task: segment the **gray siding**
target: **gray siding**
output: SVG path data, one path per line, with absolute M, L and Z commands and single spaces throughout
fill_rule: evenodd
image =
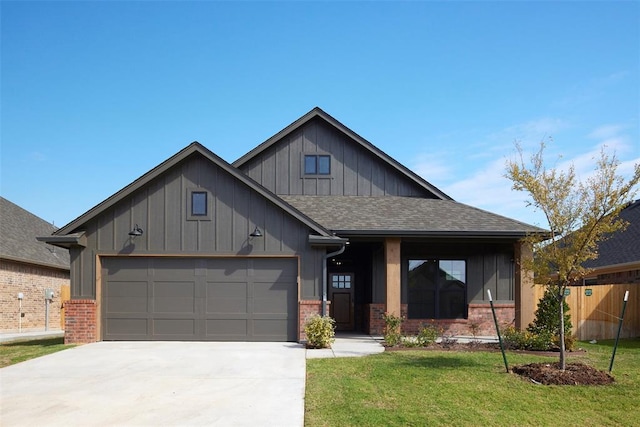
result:
M 297 255 L 301 257 L 301 287 L 300 298 L 317 299 L 321 289 L 319 273 L 323 251 L 311 248 L 308 243 L 309 229 L 275 205 L 200 155 L 193 155 L 178 165 L 103 213 L 86 225 L 87 248 L 71 250 L 72 264 L 73 285 L 72 298 L 95 298 L 95 258 L 97 254 L 109 254 L 242 255 Z M 212 215 L 209 219 L 191 220 L 188 214 L 189 190 L 195 188 L 208 190 Z M 145 230 L 142 236 L 131 239 L 128 233 L 136 223 Z M 257 225 L 265 237 L 249 239 L 249 235 Z
M 339 131 L 319 118 L 310 121 L 246 163 L 241 169 L 250 177 L 278 195 L 344 195 L 375 196 L 386 195 L 434 197 L 430 193 Z M 304 177 L 302 171 L 303 154 L 331 154 L 331 175 L 326 177 Z

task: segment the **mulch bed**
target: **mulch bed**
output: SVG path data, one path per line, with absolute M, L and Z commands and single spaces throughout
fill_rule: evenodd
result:
M 606 385 L 615 382 L 614 378 L 606 372 L 600 371 L 590 366 L 580 363 L 567 363 L 565 372 L 559 369 L 559 363 L 535 363 L 513 367 L 512 371 L 516 374 L 527 378 L 533 382 L 538 384 L 551 385 Z

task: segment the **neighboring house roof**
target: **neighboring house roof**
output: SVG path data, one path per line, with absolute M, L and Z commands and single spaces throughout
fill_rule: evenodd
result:
M 452 200 L 452 198 L 403 165 L 362 137 L 328 114 L 318 107 L 315 108 L 255 148 L 234 162 L 233 167 L 240 168 L 245 164 L 273 145 L 277 143 L 286 136 L 315 118 L 321 118 L 338 130 L 346 135 L 366 150 L 370 152 L 388 164 L 403 175 L 440 199 L 448 200 Z
M 640 199 L 631 203 L 620 212 L 619 217 L 629 223 L 626 229 L 618 231 L 606 240 L 600 242 L 598 246 L 598 259 L 587 261 L 584 266 L 590 268 L 601 268 L 621 264 L 640 263 Z
M 81 231 L 85 224 L 95 218 L 103 212 L 116 204 L 190 156 L 197 152 L 219 167 L 263 196 L 320 235 L 325 236 L 331 236 L 330 231 L 288 204 L 271 192 L 197 142 L 193 142 L 182 150 L 107 199 L 54 233 L 55 236 L 65 235 Z M 58 243 L 54 238 L 45 240 L 54 244 Z
M 51 246 L 37 241 L 36 236 L 50 234 L 56 231 L 56 227 L 4 198 L 0 196 L 0 258 L 15 261 L 44 266 L 68 271 L 70 267 L 70 258 L 67 250 Z
M 520 237 L 532 233 L 546 233 L 543 229 L 450 200 L 444 200 L 409 197 L 387 196 L 371 197 L 349 196 L 279 196 L 286 201 L 327 228 L 339 234 L 380 235 L 430 235 L 480 237 L 509 237 L 513 236 Z

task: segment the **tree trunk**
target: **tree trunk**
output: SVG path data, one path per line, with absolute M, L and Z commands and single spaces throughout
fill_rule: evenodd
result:
M 565 331 L 564 324 L 564 293 L 566 286 L 560 286 L 559 303 L 559 333 L 560 357 L 559 362 L 561 371 L 565 371 L 566 367 Z

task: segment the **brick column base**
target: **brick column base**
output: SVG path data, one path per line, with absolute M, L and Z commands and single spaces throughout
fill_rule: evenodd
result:
M 299 303 L 299 317 L 298 338 L 299 342 L 306 341 L 306 336 L 304 332 L 304 328 L 307 321 L 315 314 L 322 315 L 322 301 L 316 300 L 301 300 Z M 331 313 L 330 312 L 330 301 L 327 301 L 327 314 Z
M 97 332 L 96 305 L 96 300 L 70 300 L 64 302 L 65 314 L 65 336 L 64 340 L 65 344 L 80 344 L 96 342 L 98 337 Z

